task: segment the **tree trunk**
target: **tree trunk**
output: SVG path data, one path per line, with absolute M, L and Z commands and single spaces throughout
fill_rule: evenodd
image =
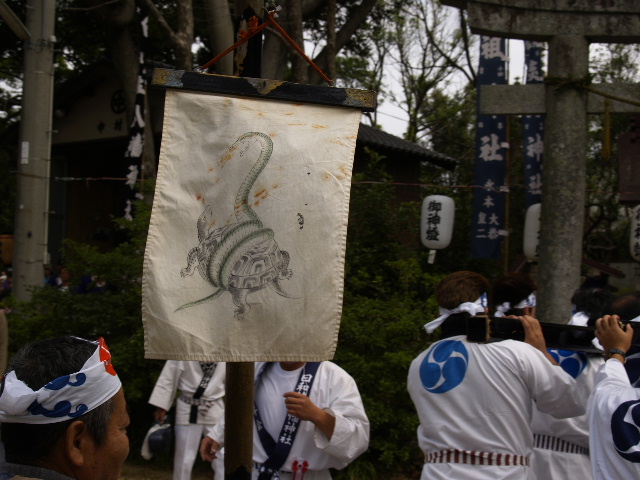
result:
M 278 34 L 266 28 L 265 33 L 265 38 L 263 48 L 263 78 L 274 80 L 284 80 L 286 75 L 287 60 L 289 53 L 289 46 Z
M 336 77 L 336 57 L 337 53 L 336 48 L 336 0 L 328 0 L 327 7 L 327 62 L 328 66 L 326 74 L 330 79 L 335 81 Z
M 134 0 L 125 0 L 115 5 L 106 5 L 101 8 L 96 8 L 91 10 L 105 30 L 106 48 L 114 64 L 115 70 L 121 82 L 124 92 L 128 125 L 133 117 L 136 92 L 136 85 L 139 63 L 138 52 L 129 29 L 135 18 L 136 12 Z M 93 0 L 91 5 L 96 6 L 103 3 L 97 0 Z
M 180 70 L 184 70 L 188 71 L 192 70 L 193 60 L 191 49 L 194 38 L 194 31 L 193 8 L 192 1 L 188 0 L 182 0 L 177 2 L 177 28 L 175 32 L 169 25 L 163 15 L 152 0 L 141 0 L 149 10 L 150 16 L 157 22 L 160 29 L 171 41 L 173 45 L 176 62 L 175 67 Z
M 298 46 L 304 50 L 303 23 L 301 3 L 297 0 L 288 0 L 286 4 L 287 22 L 289 35 Z M 292 81 L 298 83 L 308 83 L 308 64 L 306 60 L 291 48 L 292 70 Z
M 178 27 L 174 39 L 176 62 L 176 67 L 181 70 L 191 71 L 193 66 L 193 58 L 191 49 L 194 39 L 194 26 L 192 1 L 181 0 L 177 2 L 177 13 Z
M 205 0 L 205 7 L 208 13 L 207 22 L 211 45 L 210 46 L 214 57 L 228 48 L 234 43 L 234 34 L 233 21 L 227 0 Z M 229 53 L 214 65 L 215 73 L 229 76 L 233 75 L 233 53 Z
M 359 6 L 352 12 L 347 21 L 340 30 L 336 33 L 335 50 L 336 54 L 344 47 L 365 20 L 378 1 L 376 0 L 363 0 Z M 326 45 L 314 60 L 314 61 L 321 70 L 326 71 L 329 67 L 329 54 Z M 322 82 L 320 75 L 314 71 L 312 67 L 309 67 L 309 81 L 313 84 L 317 84 Z

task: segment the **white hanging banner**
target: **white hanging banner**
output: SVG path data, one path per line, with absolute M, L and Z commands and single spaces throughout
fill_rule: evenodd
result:
M 289 360 L 321 361 L 334 357 L 342 308 L 345 249 L 352 166 L 361 111 L 357 109 L 223 96 L 167 89 L 159 170 L 144 262 L 142 314 L 145 331 L 145 357 L 160 359 L 247 362 Z

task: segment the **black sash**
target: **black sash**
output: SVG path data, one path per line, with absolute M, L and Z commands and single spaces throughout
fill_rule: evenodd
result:
M 260 466 L 258 480 L 271 480 L 283 465 L 289 455 L 298 431 L 298 426 L 300 422 L 299 418 L 293 415 L 287 413 L 277 443 L 271 436 L 264 427 L 257 405 L 254 402 L 254 419 L 259 438 L 264 449 L 268 456 L 267 460 Z M 315 379 L 317 371 L 321 362 L 308 362 L 302 369 L 295 391 L 295 392 L 304 394 L 308 396 Z M 256 378 L 256 387 L 259 382 L 263 374 L 274 362 L 269 362 L 264 364 Z
M 194 399 L 199 399 L 204 393 L 215 371 L 218 362 L 199 362 L 203 372 L 203 376 L 201 380 L 200 384 L 193 396 Z M 189 423 L 193 424 L 197 423 L 198 411 L 198 405 L 191 405 Z

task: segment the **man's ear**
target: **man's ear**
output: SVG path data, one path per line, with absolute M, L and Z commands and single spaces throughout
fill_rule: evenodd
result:
M 66 431 L 64 441 L 64 450 L 69 462 L 75 467 L 82 467 L 87 462 L 89 451 L 93 446 L 93 439 L 90 434 L 86 425 L 83 421 L 78 420 L 70 424 Z

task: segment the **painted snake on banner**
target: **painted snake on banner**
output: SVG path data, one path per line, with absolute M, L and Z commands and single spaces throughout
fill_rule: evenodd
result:
M 261 152 L 258 159 L 242 183 L 237 193 L 234 208 L 236 222 L 211 231 L 209 228 L 212 223 L 212 209 L 208 205 L 199 218 L 197 224 L 199 245 L 190 250 L 187 258 L 188 266 L 180 271 L 182 277 L 192 274 L 196 265 L 201 276 L 216 289 L 210 296 L 180 306 L 176 311 L 205 303 L 218 297 L 225 291 L 229 291 L 236 306 L 235 317 L 241 320 L 250 307 L 246 300 L 247 294 L 269 287 L 281 296 L 292 298 L 280 285 L 280 279 L 291 278 L 293 272 L 288 268 L 290 255 L 278 247 L 272 230 L 264 227 L 259 217 L 248 204 L 249 193 L 255 182 L 268 163 L 273 150 L 273 143 L 267 134 L 256 132 L 249 132 L 240 136 L 229 149 L 229 156 L 239 149 L 241 157 L 257 141 L 261 146 Z

